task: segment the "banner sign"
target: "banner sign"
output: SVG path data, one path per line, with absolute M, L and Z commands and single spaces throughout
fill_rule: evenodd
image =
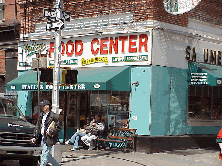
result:
M 14 91 L 12 90 L 17 91 L 37 91 L 38 89 L 38 88 L 37 84 L 22 84 L 20 85 L 10 85 L 9 84 L 8 89 Z M 59 88 L 61 90 L 84 90 L 86 89 L 86 85 L 84 84 L 77 84 L 73 85 L 65 85 L 67 86 L 60 85 Z M 53 90 L 53 85 L 41 84 L 40 86 L 40 90 L 43 91 L 49 91 Z
M 112 66 L 135 65 L 147 65 L 151 64 L 151 45 L 150 32 L 143 33 L 117 34 L 110 34 L 98 36 L 88 36 L 65 39 L 62 39 L 61 44 L 61 67 L 69 67 L 73 68 L 78 67 L 93 67 Z M 48 67 L 53 66 L 54 62 L 54 45 L 55 45 L 53 40 L 44 40 L 44 43 L 40 40 L 33 42 L 20 42 L 18 50 L 19 53 L 18 58 L 18 70 L 27 70 L 31 68 L 32 64 L 32 59 L 36 57 L 36 53 L 40 53 L 41 50 L 41 56 L 46 56 L 48 57 L 47 61 Z
M 90 90 L 107 90 L 107 88 L 106 83 L 102 83 L 98 82 L 98 83 L 93 82 L 91 83 L 84 83 L 76 84 L 66 85 L 60 84 L 59 88 L 61 92 L 62 91 L 73 91 Z M 36 84 L 11 84 L 7 85 L 7 90 L 12 91 L 37 91 L 38 89 L 38 85 Z M 50 85 L 45 83 L 41 83 L 40 86 L 40 91 L 52 91 L 53 89 L 53 85 Z

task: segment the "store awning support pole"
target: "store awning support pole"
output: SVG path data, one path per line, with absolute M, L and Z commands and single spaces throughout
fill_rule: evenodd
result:
M 40 105 L 39 107 L 40 101 L 40 80 L 39 65 L 41 63 L 39 63 L 41 55 L 41 50 L 38 55 L 37 62 L 37 80 L 38 94 L 38 106 L 37 104 L 38 108 L 37 106 L 38 113 L 38 117 L 40 114 Z
M 61 30 L 60 27 L 57 31 L 56 30 L 54 35 L 55 39 L 54 56 L 54 61 L 53 78 L 53 84 L 52 101 L 52 109 L 55 113 L 59 114 L 59 78 L 60 60 L 61 36 Z M 55 6 L 54 7 L 56 10 L 56 14 L 57 20 L 61 20 L 62 16 L 62 11 L 61 9 L 63 5 L 62 4 L 61 0 L 56 0 Z

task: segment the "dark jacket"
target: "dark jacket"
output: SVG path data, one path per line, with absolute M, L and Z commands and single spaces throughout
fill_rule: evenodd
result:
M 58 134 L 60 131 L 62 127 L 61 125 L 61 121 L 59 119 L 59 115 L 54 113 L 55 112 L 50 111 L 46 119 L 45 126 L 46 124 L 46 129 L 47 131 L 48 127 L 51 123 L 53 120 L 55 123 L 55 128 L 49 131 L 50 136 L 45 133 L 47 132 L 44 132 L 44 138 L 48 146 L 52 146 L 56 144 L 58 136 Z M 41 132 L 41 127 L 43 115 L 43 113 L 41 113 L 38 120 L 36 129 L 35 130 L 33 138 L 37 139 L 35 144 L 37 145 L 41 144 L 42 137 Z

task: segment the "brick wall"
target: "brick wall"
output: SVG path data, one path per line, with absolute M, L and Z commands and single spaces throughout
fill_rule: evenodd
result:
M 5 21 L 4 24 L 7 25 L 11 25 L 16 23 L 14 22 L 19 23 L 20 21 L 20 13 L 19 15 L 20 10 L 20 6 L 17 4 L 15 7 L 15 1 L 18 1 L 16 0 L 5 0 L 5 5 L 4 9 L 5 7 L 4 17 Z M 16 13 L 17 10 L 17 15 Z
M 5 74 L 5 54 L 4 50 L 0 50 L 0 74 Z
M 64 0 L 64 11 L 71 11 L 71 18 L 74 19 L 89 17 L 121 13 L 130 12 L 134 14 L 134 21 L 152 20 L 154 19 L 160 21 L 172 24 L 174 24 L 186 27 L 188 24 L 188 18 L 191 18 L 203 21 L 222 26 L 222 10 L 221 8 L 222 4 L 222 0 L 202 0 L 196 8 L 189 12 L 181 15 L 173 15 L 166 12 L 163 6 L 163 0 L 80 0 Z M 24 0 L 19 0 L 20 5 L 21 9 L 21 29 L 26 33 L 33 32 L 34 27 L 34 23 L 38 23 L 43 21 L 43 8 L 52 8 L 53 0 L 43 1 L 45 0 L 32 0 L 28 3 Z

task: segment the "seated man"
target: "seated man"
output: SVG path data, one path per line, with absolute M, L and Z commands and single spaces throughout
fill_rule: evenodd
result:
M 103 132 L 105 127 L 104 124 L 101 120 L 101 118 L 100 114 L 96 114 L 98 115 L 95 115 L 95 119 L 92 120 L 90 124 L 89 129 L 90 133 L 85 136 L 84 135 L 81 139 L 85 144 L 89 146 L 89 150 L 92 150 L 94 148 L 94 144 L 93 140 L 96 139 L 100 132 L 101 134 L 102 130 Z
M 84 125 L 84 129 L 81 129 L 74 134 L 69 140 L 67 140 L 65 144 L 73 143 L 74 145 L 72 149 L 70 150 L 73 151 L 74 151 L 78 149 L 78 146 L 79 138 L 85 136 L 88 132 L 89 134 L 90 122 L 90 118 L 87 117 L 86 120 L 86 125 Z

